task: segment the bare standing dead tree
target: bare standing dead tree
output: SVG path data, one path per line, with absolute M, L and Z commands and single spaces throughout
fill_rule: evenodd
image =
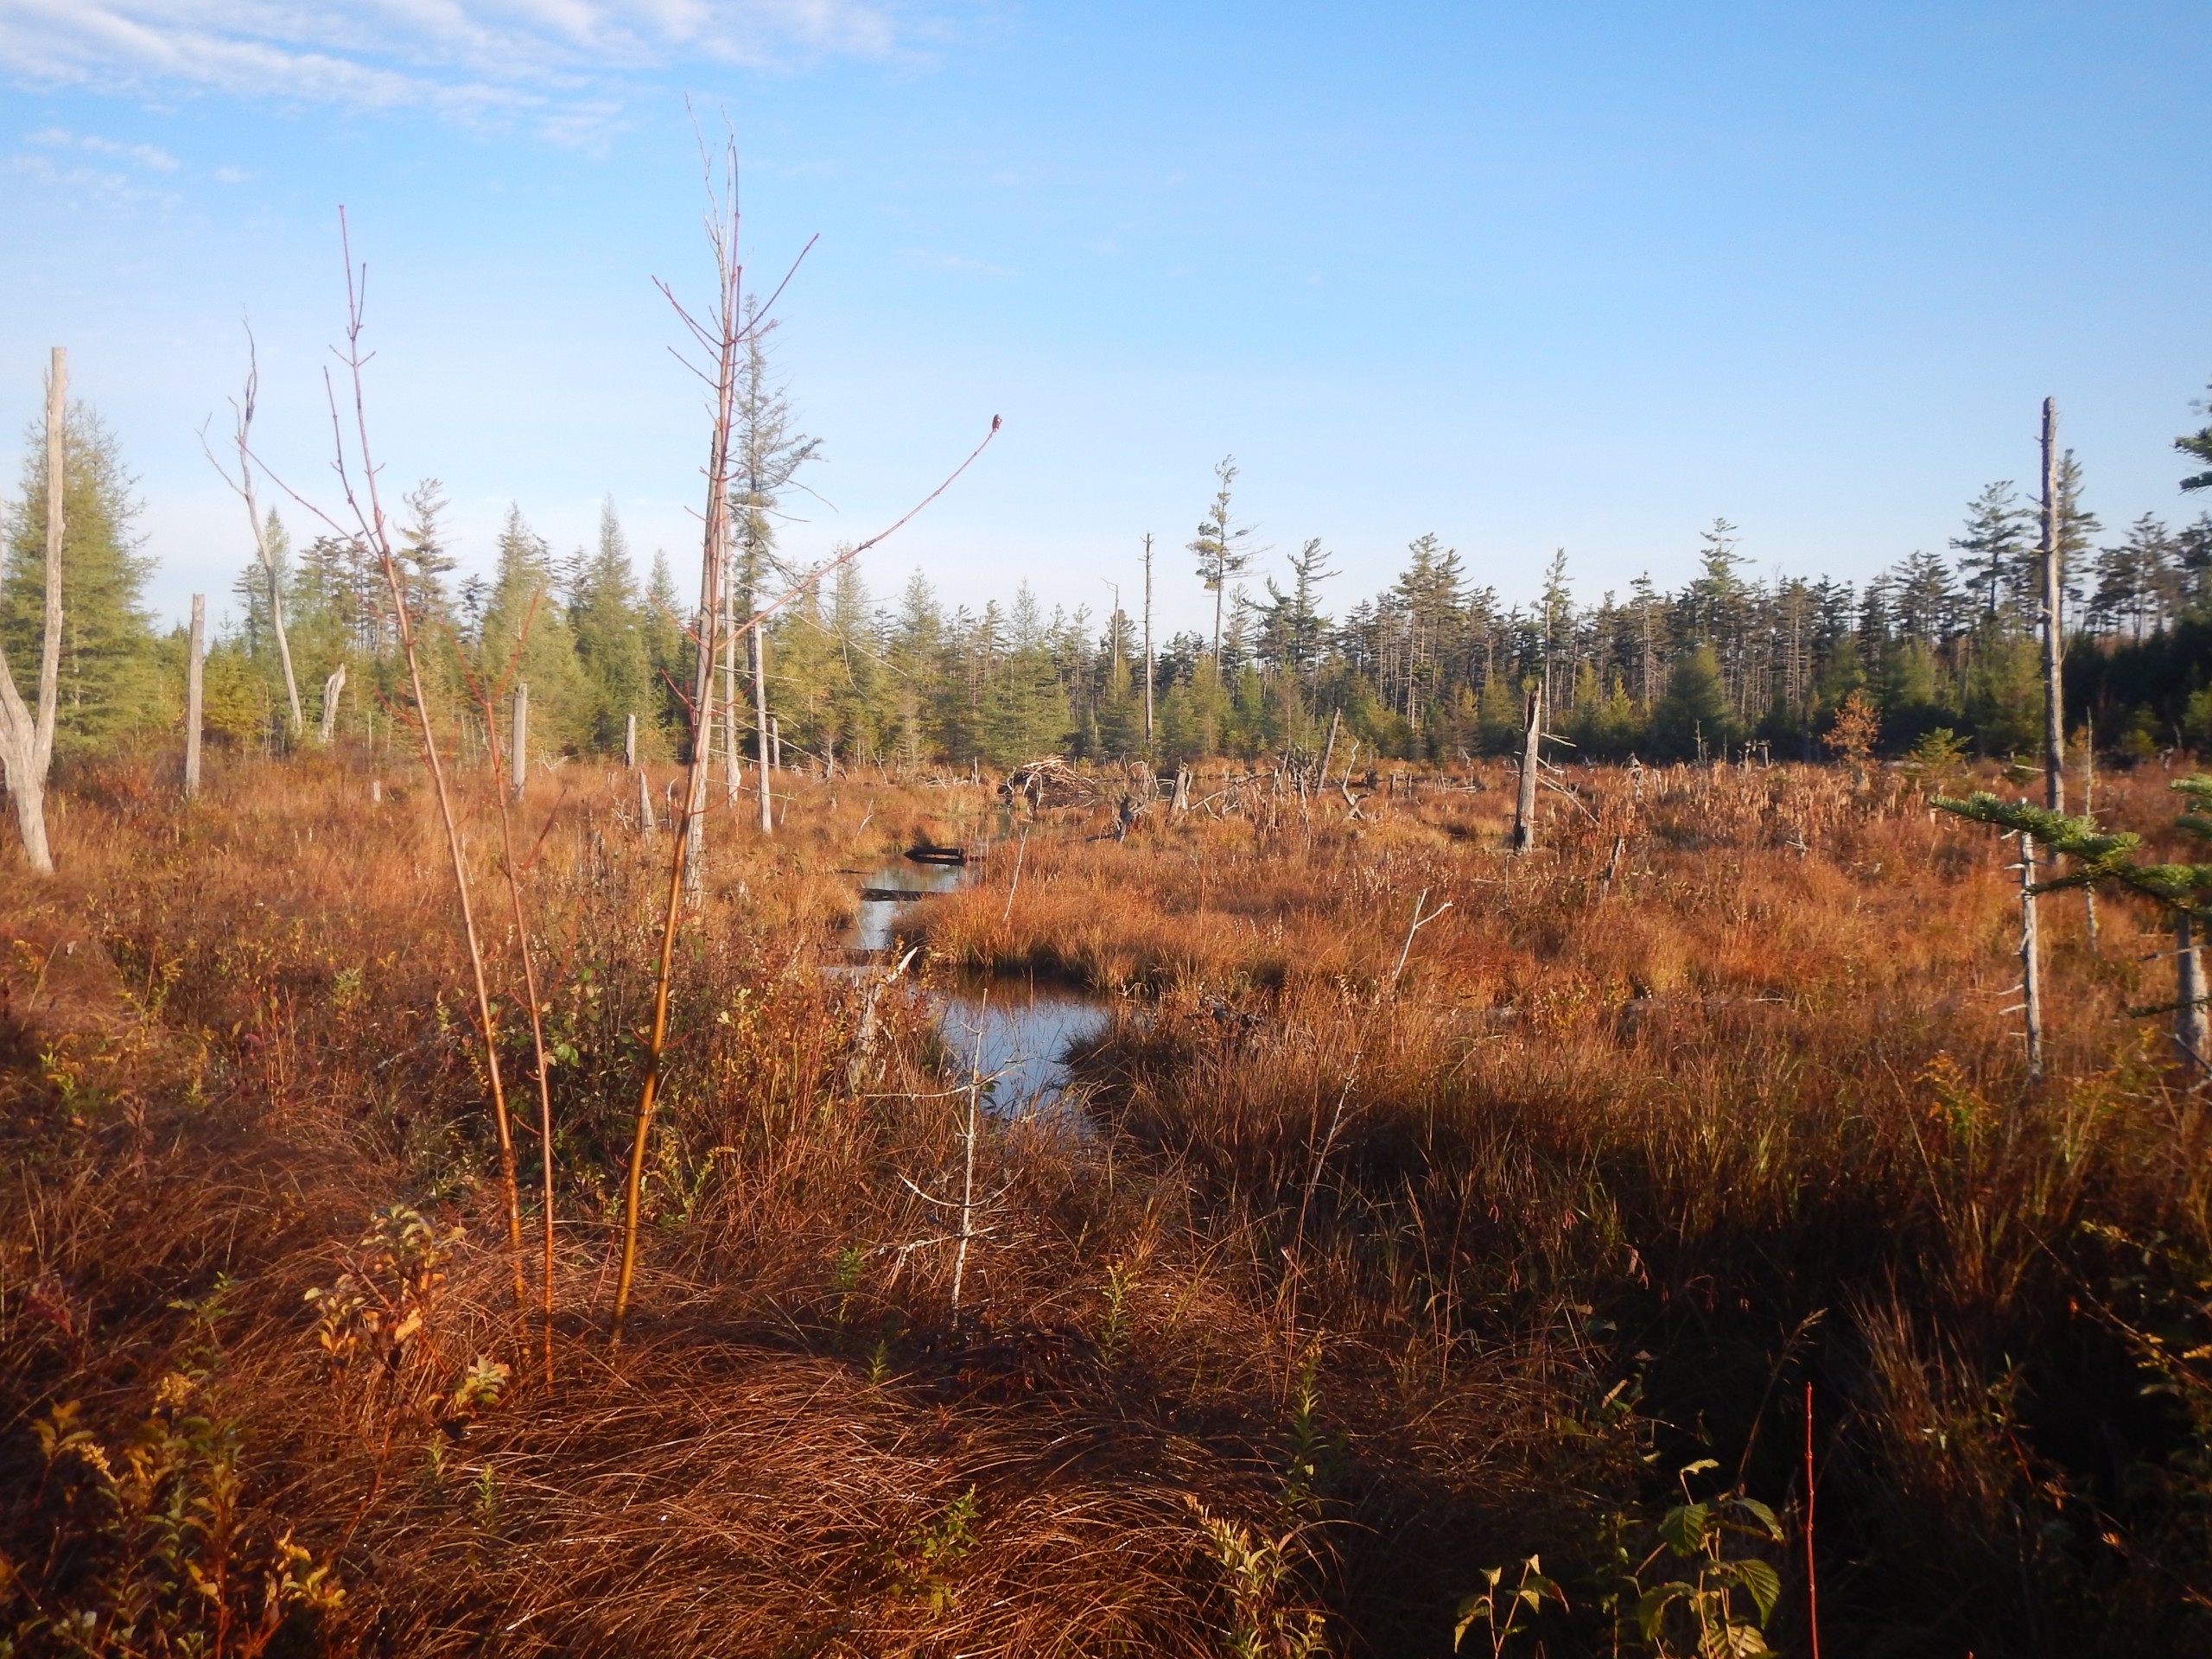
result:
M 1144 666 L 1144 750 L 1148 761 L 1153 759 L 1154 744 L 1154 696 L 1155 666 L 1153 626 L 1153 536 L 1147 531 L 1143 538 L 1144 593 L 1143 642 Z
M 35 874 L 51 874 L 54 868 L 44 815 L 45 786 L 49 772 L 58 707 L 59 668 L 62 631 L 62 565 L 67 463 L 67 347 L 52 347 L 46 407 L 46 510 L 44 529 L 44 587 L 41 655 L 35 715 L 23 701 L 2 651 L 0 654 L 0 769 L 3 769 L 26 861 Z
M 251 326 L 247 327 L 249 365 L 240 399 L 233 401 L 234 421 L 233 441 L 238 453 L 238 475 L 235 480 L 207 446 L 204 425 L 200 435 L 203 451 L 225 483 L 242 499 L 254 541 L 257 558 L 267 586 L 271 629 L 277 648 L 287 699 L 290 735 L 296 742 L 303 732 L 304 721 L 284 617 L 282 569 L 265 522 L 259 510 L 254 484 L 251 443 L 257 398 L 257 353 Z M 325 719 L 322 739 L 329 741 L 328 719 Z
M 1541 727 L 1545 711 L 1541 690 L 1531 690 L 1527 697 L 1523 750 L 1521 756 L 1511 849 L 1518 855 L 1533 850 L 1535 844 L 1535 811 L 1541 760 Z
M 731 464 L 730 540 L 734 567 L 728 599 L 734 609 L 749 613 L 756 607 L 759 590 L 772 569 L 781 569 L 773 555 L 777 521 L 786 517 L 779 505 L 803 467 L 820 456 L 821 441 L 796 431 L 787 391 L 774 381 L 766 341 L 778 325 L 749 299 L 744 309 L 745 349 L 737 365 Z M 752 696 L 760 830 L 772 835 L 774 824 L 771 773 L 776 767 L 768 689 L 767 641 L 758 627 L 745 630 Z M 734 689 L 735 617 L 725 645 L 726 739 L 729 803 L 735 804 L 740 764 L 739 721 Z
M 611 1321 L 611 1340 L 619 1344 L 635 1275 L 643 1173 L 661 1084 L 677 938 L 693 854 L 693 827 L 702 822 L 709 779 L 707 722 L 714 716 L 711 700 L 723 582 L 728 575 L 732 441 L 740 359 L 750 331 L 761 326 L 783 284 L 759 308 L 744 307 L 734 143 L 725 143 L 718 185 L 711 157 L 707 160 L 709 203 L 705 227 L 716 277 L 715 309 L 703 320 L 685 306 L 665 282 L 656 282 L 696 346 L 709 356 L 711 367 L 685 361 L 710 391 L 711 427 L 702 531 L 700 624 L 690 713 L 690 760 L 667 887 L 645 1071 L 625 1183 L 623 1243 Z M 825 562 L 769 605 L 758 608 L 743 626 L 756 632 L 771 616 L 817 586 L 822 580 L 890 537 L 943 493 L 980 454 L 1001 424 L 995 415 L 988 435 L 944 482 L 892 526 Z
M 693 843 L 703 814 L 714 709 L 711 703 L 728 556 L 728 486 L 736 362 L 743 327 L 740 315 L 743 267 L 740 255 L 734 146 L 728 144 L 719 191 L 708 162 L 709 209 L 705 225 L 716 275 L 716 302 L 709 321 L 703 323 L 679 302 L 665 283 L 658 284 L 696 343 L 712 353 L 712 372 L 687 363 L 710 387 L 712 418 L 707 477 L 694 683 L 691 697 L 690 757 L 683 804 L 675 833 L 645 1068 L 625 1183 L 623 1244 L 613 1309 L 611 1338 L 619 1344 L 634 1277 L 644 1166 L 661 1081 L 661 1064 L 666 1037 L 676 939 L 687 880 L 696 879 Z
M 2064 648 L 2063 606 L 2064 591 L 2056 435 L 2057 416 L 2054 399 L 2047 397 L 2043 403 L 2040 444 L 2042 481 L 2040 508 L 2039 584 L 2041 588 L 2045 716 L 2044 755 L 2047 809 L 2056 813 L 2064 811 L 2064 763 L 2065 744 L 2062 674 Z
M 2040 1082 L 2044 1071 L 2043 1003 L 2039 934 L 2036 901 L 2037 850 L 2034 837 L 2024 830 L 2018 836 L 2021 921 L 2019 953 L 2022 967 L 2019 1010 L 2024 1017 L 2026 1069 L 2030 1083 Z

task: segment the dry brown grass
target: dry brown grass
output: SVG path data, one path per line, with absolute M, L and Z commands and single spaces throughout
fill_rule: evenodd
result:
M 59 830 L 60 883 L 7 890 L 4 1110 L 11 1192 L 0 1219 L 0 1529 L 24 1651 L 67 1650 L 54 1621 L 90 1607 L 109 1651 L 166 1651 L 213 1627 L 210 1597 L 168 1583 L 207 1541 L 126 1517 L 82 1450 L 45 1459 L 29 1427 L 72 1401 L 111 1465 L 201 1418 L 237 1447 L 170 1456 L 162 1502 L 240 1482 L 228 1651 L 245 1652 L 279 1535 L 334 1567 L 342 1606 L 292 1595 L 273 1640 L 301 1650 L 721 1654 L 1219 1653 L 1275 1641 L 1319 1610 L 1332 1652 L 1440 1653 L 1479 1570 L 1541 1548 L 1576 1601 L 1548 1650 L 1605 1650 L 1608 1539 L 1645 1537 L 1674 1467 L 1706 1451 L 1781 1508 L 1794 1494 L 1788 1400 L 1810 1377 L 1821 1402 L 1830 1642 L 1896 1652 L 2151 1651 L 2190 1632 L 2191 1440 L 2117 1325 L 2129 1240 L 2157 1239 L 2161 1283 L 2207 1256 L 2202 1110 L 2125 1007 L 2159 994 L 2142 919 L 2108 906 L 2101 955 L 2083 950 L 2078 900 L 2052 900 L 2055 1083 L 2028 1090 L 2006 998 L 2011 897 L 1997 848 L 1894 788 L 1806 770 L 1573 775 L 1588 811 L 1553 798 L 1543 852 L 1516 861 L 1499 851 L 1510 794 L 1440 789 L 1303 816 L 1291 802 L 1170 824 L 1157 807 L 1123 844 L 1080 819 L 1030 824 L 1019 889 L 988 792 L 861 777 L 798 783 L 779 836 L 717 826 L 710 900 L 685 933 L 666 1123 L 650 1174 L 648 1260 L 623 1348 L 603 1343 L 620 1176 L 652 953 L 657 855 L 637 842 L 621 778 L 577 766 L 532 785 L 531 822 L 549 823 L 530 881 L 556 1044 L 561 1250 L 551 1387 L 513 1313 L 434 822 L 406 783 L 372 807 L 358 760 L 235 766 L 188 811 L 132 766 L 77 780 Z M 1084 1139 L 1004 1128 L 983 1148 L 999 1230 L 970 1268 L 981 1311 L 951 1322 L 948 1249 L 897 1250 L 944 1224 L 916 1195 L 955 1166 L 957 1119 L 921 1001 L 890 998 L 886 1039 L 852 1086 L 857 988 L 820 969 L 861 871 L 915 840 L 997 844 L 972 887 L 924 911 L 933 975 L 1027 970 L 1124 994 L 1087 1068 L 1098 1132 Z M 464 1233 L 408 1336 L 330 1363 L 307 1291 L 385 1271 L 358 1247 L 374 1211 L 398 1203 Z M 1205 1519 L 1293 1541 L 1279 1581 L 1238 1582 Z M 2169 817 L 2155 772 L 2113 784 L 2114 816 L 2139 825 Z M 512 1368 L 498 1403 L 454 1402 L 477 1357 Z M 1419 933 L 1402 980 L 1389 984 L 1420 891 L 1454 908 Z

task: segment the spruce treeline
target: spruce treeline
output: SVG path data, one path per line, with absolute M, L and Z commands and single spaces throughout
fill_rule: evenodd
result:
M 1417 537 L 1388 588 L 1335 610 L 1329 551 L 1310 539 L 1267 569 L 1234 512 L 1235 464 L 1224 460 L 1190 546 L 1209 626 L 1162 641 L 1154 660 L 1155 761 L 1319 749 L 1332 726 L 1366 756 L 1446 762 L 1518 749 L 1527 693 L 1543 690 L 1548 728 L 1592 759 L 1676 760 L 1764 752 L 1807 760 L 1852 694 L 1879 712 L 1881 746 L 1897 753 L 1942 730 L 1986 755 L 2032 753 L 2040 744 L 2035 509 L 2011 482 L 1993 483 L 1971 499 L 1943 553 L 1916 551 L 1866 582 L 1753 575 L 1733 526 L 1719 519 L 1702 535 L 1692 579 L 1669 592 L 1644 577 L 1590 604 L 1576 600 L 1565 554 L 1553 558 L 1533 599 L 1509 605 L 1435 536 Z M 880 598 L 850 567 L 767 625 L 767 698 L 786 764 L 1013 765 L 1048 753 L 1103 761 L 1144 754 L 1143 658 L 1137 618 L 1045 607 L 1027 587 L 979 610 L 944 603 L 920 575 Z M 489 576 L 461 578 L 442 488 L 430 480 L 406 495 L 398 543 L 435 693 L 480 742 L 482 698 L 517 677 L 530 684 L 532 748 L 541 755 L 616 756 L 634 715 L 645 758 L 683 759 L 692 620 L 663 555 L 641 575 L 611 501 L 592 546 L 556 552 L 514 508 L 499 531 Z M 2082 470 L 2069 453 L 2059 470 L 2058 534 L 2069 576 L 2069 719 L 2092 721 L 2101 748 L 2144 753 L 2177 745 L 2212 748 L 2212 513 L 2174 528 L 2150 515 L 2109 532 L 2084 503 Z M 138 508 L 112 439 L 88 411 L 73 412 L 60 753 L 79 756 L 175 728 L 181 643 L 156 638 L 140 598 L 150 565 L 134 528 Z M 343 664 L 333 734 L 389 742 L 403 686 L 382 578 L 348 541 L 326 536 L 297 546 L 273 512 L 268 525 L 310 736 L 323 725 L 325 688 Z M 207 728 L 217 739 L 280 748 L 290 741 L 265 579 L 249 561 L 207 669 Z M 36 626 L 44 456 L 32 443 L 21 491 L 1 524 L 0 643 L 29 654 Z M 773 499 L 814 444 L 785 433 L 774 395 L 776 473 L 735 503 L 754 592 L 772 597 L 796 573 L 774 550 Z M 2176 443 L 2195 463 L 2212 458 L 2210 427 Z

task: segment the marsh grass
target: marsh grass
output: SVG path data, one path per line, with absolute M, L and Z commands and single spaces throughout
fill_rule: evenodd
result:
M 927 984 L 985 971 L 1052 975 L 1110 995 L 1115 1019 L 1083 1060 L 1090 1135 L 1003 1123 L 977 1149 L 1001 1224 L 972 1255 L 956 1325 L 950 1252 L 898 1249 L 941 1225 L 918 1198 L 961 1169 L 961 1103 L 922 990 L 881 995 L 869 1065 L 851 1065 L 865 988 L 822 969 L 864 871 L 909 844 L 1007 845 L 988 790 L 870 776 L 798 781 L 775 841 L 716 822 L 708 898 L 682 932 L 663 1114 L 645 1165 L 643 1262 L 621 1349 L 604 1341 L 664 874 L 625 775 L 576 765 L 531 785 L 520 822 L 549 824 L 528 896 L 554 1074 L 557 1382 L 546 1386 L 505 1285 L 499 1187 L 427 791 L 402 777 L 372 804 L 360 756 L 215 770 L 201 803 L 181 808 L 132 766 L 71 779 L 57 825 L 62 882 L 5 893 L 4 1122 L 10 1192 L 0 1211 L 0 1546 L 20 1651 L 68 1650 L 62 1620 L 91 1608 L 115 1651 L 244 1650 L 79 1498 L 30 1429 L 61 1408 L 109 1448 L 172 1419 L 180 1375 L 236 1474 L 226 1534 L 279 1592 L 270 1643 L 294 1651 L 789 1654 L 1441 1652 L 1485 1569 L 1539 1555 L 1567 1598 L 1533 1628 L 1552 1653 L 1640 1651 L 1623 1565 L 1646 1558 L 1693 1463 L 1699 1501 L 1738 1491 L 1793 1516 L 1804 1382 L 1814 1383 L 1827 1645 L 1899 1653 L 2179 1652 L 2203 1637 L 2206 1401 L 2188 1344 L 2206 1340 L 2203 1114 L 2126 1006 L 2160 999 L 2149 922 L 2108 906 L 2094 957 L 2071 906 L 2052 906 L 2050 1084 L 2030 1090 L 2010 1017 L 2012 896 L 1995 845 L 1927 813 L 1904 781 L 1798 768 L 1571 774 L 1580 805 L 1550 798 L 1542 851 L 1503 855 L 1512 798 L 1497 774 L 1368 798 L 1360 812 L 1147 813 L 1120 843 L 1080 815 L 1043 814 L 966 889 L 916 907 Z M 394 1312 L 350 1348 L 317 1339 L 348 1283 Z M 2108 780 L 2113 819 L 2160 823 L 2163 776 Z M 442 1259 L 410 1268 L 389 1246 L 395 1205 L 423 1219 Z M 1768 1637 L 1793 1647 L 1802 1573 L 1777 1548 L 1783 1596 Z M 1393 986 L 1415 892 L 1454 907 L 1421 932 Z M 486 938 L 510 1006 L 522 980 L 512 938 Z M 205 1535 L 184 1532 L 163 1559 L 206 1567 Z

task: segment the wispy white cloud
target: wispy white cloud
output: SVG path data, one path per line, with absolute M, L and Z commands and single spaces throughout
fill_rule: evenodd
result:
M 149 190 L 128 174 L 79 163 L 63 164 L 48 154 L 18 152 L 0 157 L 0 170 L 12 176 L 27 179 L 73 199 L 96 199 L 121 203 L 173 202 L 177 199 L 168 191 Z
M 83 86 L 141 96 L 182 92 L 338 105 L 361 111 L 423 109 L 468 123 L 536 124 L 552 136 L 578 136 L 617 118 L 621 79 L 688 62 L 768 68 L 830 56 L 889 57 L 904 45 L 894 0 L 0 0 L 0 72 L 21 83 Z
M 78 135 L 63 129 L 48 127 L 27 135 L 24 143 L 41 148 L 80 149 L 137 162 L 139 166 L 156 172 L 175 172 L 181 166 L 175 157 L 156 146 L 121 142 L 96 135 Z

